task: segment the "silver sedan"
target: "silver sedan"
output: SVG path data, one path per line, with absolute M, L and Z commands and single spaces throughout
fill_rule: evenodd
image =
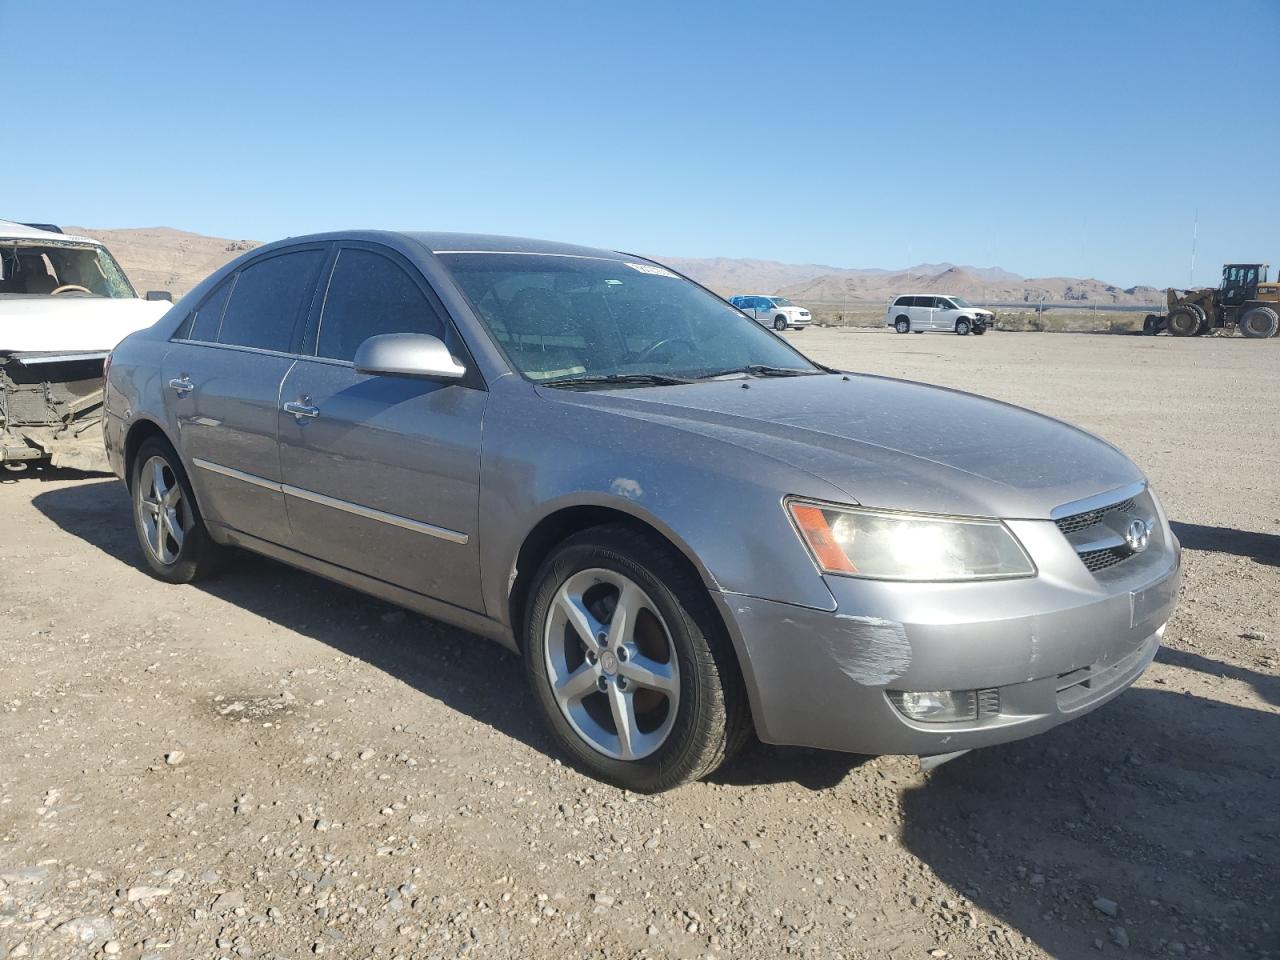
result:
M 204 281 L 155 325 L 118 344 L 108 363 L 105 442 L 114 470 L 129 484 L 142 554 L 157 577 L 181 584 L 217 571 L 245 547 L 493 639 L 524 655 L 534 703 L 567 755 L 594 775 L 636 790 L 656 791 L 709 774 L 753 732 L 765 741 L 861 752 L 941 756 L 1034 734 L 1095 708 L 1126 689 L 1153 659 L 1178 590 L 1180 548 L 1144 475 L 1113 446 L 1057 420 L 969 394 L 817 365 L 726 302 L 662 265 L 634 255 L 548 242 L 458 234 L 347 232 L 288 239 L 247 253 Z

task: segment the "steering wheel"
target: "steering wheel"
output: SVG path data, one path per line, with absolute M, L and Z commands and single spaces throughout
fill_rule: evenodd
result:
M 82 285 L 76 284 L 64 284 L 54 289 L 50 295 L 58 295 L 66 292 L 77 291 L 92 295 L 92 291 Z
M 673 345 L 681 345 L 685 352 L 694 352 L 697 348 L 693 342 L 684 338 L 666 338 L 657 341 L 640 351 L 635 358 L 636 362 L 647 360 L 661 348 Z

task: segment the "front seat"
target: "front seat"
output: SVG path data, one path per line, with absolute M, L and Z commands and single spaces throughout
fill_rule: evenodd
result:
M 48 294 L 57 288 L 58 284 L 55 278 L 49 274 L 48 269 L 42 257 L 19 257 L 19 270 L 16 277 L 24 282 L 24 292 L 28 294 Z
M 585 373 L 583 353 L 565 344 L 564 340 L 581 341 L 581 334 L 561 297 L 545 288 L 525 287 L 514 295 L 506 312 L 507 325 L 513 342 L 509 348 L 516 356 L 520 365 L 531 378 L 540 379 Z

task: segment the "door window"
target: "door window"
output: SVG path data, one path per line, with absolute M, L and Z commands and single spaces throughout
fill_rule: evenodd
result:
M 217 338 L 219 343 L 283 352 L 291 350 L 294 328 L 300 312 L 308 306 L 315 278 L 324 256 L 323 250 L 311 249 L 282 254 L 258 261 L 241 270 L 223 317 Z
M 363 249 L 348 248 L 340 251 L 329 285 L 321 319 L 317 343 L 317 356 L 333 359 L 352 361 L 359 345 L 372 336 L 395 333 L 419 333 L 445 339 L 445 323 L 420 288 L 404 269 L 386 257 Z
M 216 341 L 225 306 L 234 283 L 233 277 L 224 281 L 201 303 L 189 323 L 184 323 L 183 328 L 177 332 L 176 339 L 187 339 L 208 342 Z

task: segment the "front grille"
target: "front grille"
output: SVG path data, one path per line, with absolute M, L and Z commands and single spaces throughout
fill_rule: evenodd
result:
M 1116 504 L 1059 519 L 1055 522 L 1059 529 L 1066 535 L 1080 531 L 1101 523 L 1108 514 L 1119 511 L 1124 512 L 1132 511 L 1135 505 L 1134 499 L 1130 498 Z
M 1126 551 L 1115 548 L 1098 550 L 1081 552 L 1079 555 L 1086 568 L 1094 572 L 1111 567 L 1123 562 L 1132 555 Z
M 1149 493 L 1145 490 L 1133 496 L 1105 505 L 1058 518 L 1054 522 L 1076 552 L 1086 569 L 1096 574 L 1130 562 L 1138 555 L 1126 543 L 1126 530 L 1133 519 L 1142 519 L 1155 527 L 1155 509 Z

